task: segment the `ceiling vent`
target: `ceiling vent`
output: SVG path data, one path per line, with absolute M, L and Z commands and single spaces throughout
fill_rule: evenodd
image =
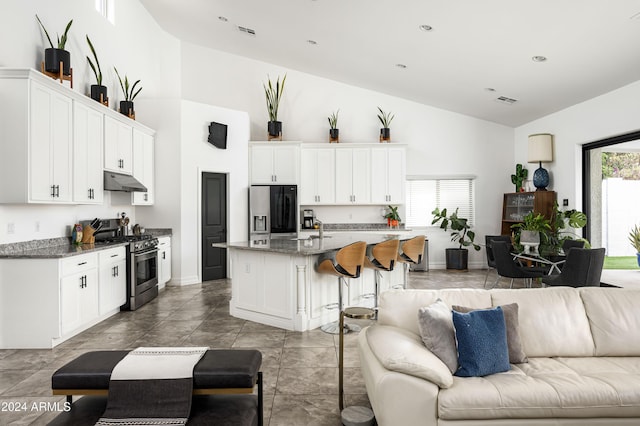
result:
M 256 34 L 254 29 L 253 31 L 253 29 L 241 26 L 239 26 L 237 27 L 239 31 L 247 34 L 251 36 L 255 36 Z
M 518 101 L 515 99 L 503 96 L 501 96 L 497 98 L 496 97 L 495 101 L 502 104 L 508 105 L 512 105 Z

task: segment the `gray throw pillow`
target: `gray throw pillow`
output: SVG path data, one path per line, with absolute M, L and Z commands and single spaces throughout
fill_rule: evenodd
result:
M 521 339 L 519 335 L 519 330 L 518 307 L 517 303 L 511 303 L 513 304 L 501 305 L 504 316 L 506 328 L 507 341 L 509 356 L 509 363 L 516 364 L 528 362 L 528 359 L 522 348 Z M 467 313 L 478 309 L 474 308 L 464 307 L 455 305 L 451 307 L 455 311 L 462 313 Z
M 446 365 L 452 373 L 456 372 L 458 368 L 457 350 L 456 345 L 454 328 L 451 309 L 440 298 L 436 302 L 426 307 L 419 308 L 418 317 L 419 327 L 422 340 L 426 347 Z

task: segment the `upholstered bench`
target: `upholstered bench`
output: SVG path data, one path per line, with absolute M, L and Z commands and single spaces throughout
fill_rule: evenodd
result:
M 257 385 L 257 399 L 256 410 L 258 426 L 263 424 L 263 398 L 262 375 L 260 371 L 262 356 L 258 350 L 208 350 L 199 362 L 195 365 L 193 373 L 193 403 L 191 420 L 200 417 L 210 420 L 218 417 L 221 411 L 232 411 L 235 406 L 243 407 L 246 411 L 248 401 L 256 399 L 251 395 L 222 395 L 226 394 L 252 394 L 255 385 Z M 126 356 L 129 351 L 96 351 L 83 354 L 63 366 L 52 375 L 52 395 L 66 395 L 68 403 L 73 403 L 72 395 L 92 395 L 107 396 L 111 373 L 114 367 Z M 80 401 L 83 411 L 90 412 L 92 406 L 106 404 L 106 398 L 90 399 L 82 398 L 75 404 L 70 412 L 60 414 L 72 416 L 72 412 L 80 408 Z M 219 404 L 232 396 L 237 397 L 229 399 L 233 404 Z M 232 423 L 233 424 L 254 424 L 245 422 Z M 75 416 L 83 415 L 78 412 Z

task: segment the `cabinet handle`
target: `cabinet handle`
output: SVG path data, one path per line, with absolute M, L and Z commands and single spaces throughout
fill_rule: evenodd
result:
M 162 258 L 163 260 L 166 259 L 166 252 L 163 252 L 162 254 Z
M 144 195 L 144 201 L 148 201 L 148 195 L 146 192 Z
M 77 265 L 80 266 L 87 264 L 86 260 L 85 262 L 78 263 Z
M 117 254 L 113 254 L 109 257 L 113 257 L 111 258 L 116 257 L 119 255 Z
M 56 185 L 56 197 L 58 197 L 59 199 L 60 195 L 59 185 Z
M 50 194 L 52 198 L 55 197 L 55 185 L 51 185 L 51 194 Z

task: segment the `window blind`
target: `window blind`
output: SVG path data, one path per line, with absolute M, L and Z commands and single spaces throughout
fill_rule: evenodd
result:
M 471 227 L 475 221 L 475 208 L 474 204 L 475 192 L 474 179 L 469 178 L 455 179 L 451 178 L 441 179 L 412 178 L 407 180 L 406 201 L 406 226 L 411 227 L 423 227 L 430 226 L 433 218 L 432 212 L 437 206 L 441 210 L 446 208 L 448 214 L 453 213 L 457 208 L 459 217 L 467 218 Z

